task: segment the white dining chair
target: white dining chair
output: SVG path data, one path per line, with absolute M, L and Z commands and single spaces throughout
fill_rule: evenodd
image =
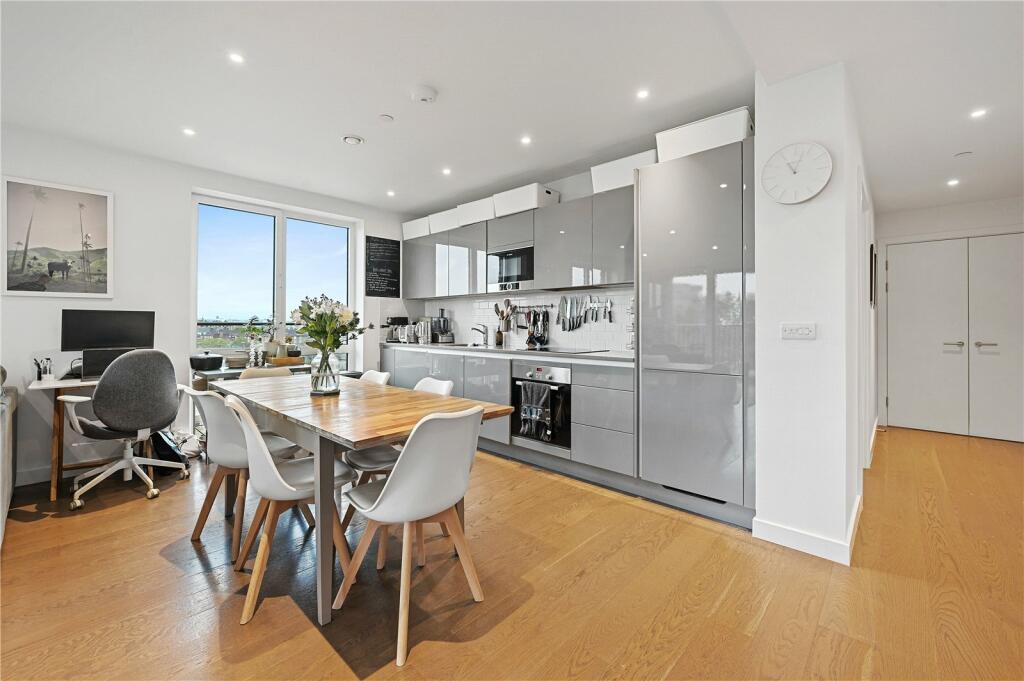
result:
M 374 370 L 367 370 L 360 376 L 359 380 L 361 380 L 380 385 L 385 385 L 389 383 L 391 375 L 390 372 L 382 372 Z
M 483 407 L 475 407 L 457 413 L 437 413 L 426 416 L 413 429 L 391 473 L 387 478 L 352 488 L 344 496 L 367 520 L 367 524 L 333 604 L 334 609 L 341 609 L 375 533 L 392 525 L 403 525 L 401 578 L 396 662 L 399 667 L 406 663 L 408 647 L 408 618 L 414 532 L 417 525 L 426 522 L 439 522 L 448 527 L 475 602 L 481 602 L 484 596 L 455 505 L 465 496 L 480 430 Z M 421 566 L 425 560 L 421 543 L 417 561 Z
M 401 451 L 401 445 L 383 445 L 360 450 L 347 451 L 343 459 L 360 475 L 356 485 L 366 484 L 376 476 L 386 476 L 393 468 Z M 454 381 L 423 377 L 412 390 L 434 394 L 446 397 L 450 396 L 454 387 Z M 383 569 L 386 561 L 387 551 L 387 531 L 385 527 L 378 551 L 378 569 Z M 343 529 L 347 531 L 355 509 L 350 505 L 347 509 L 342 522 Z M 419 528 L 417 538 L 422 544 L 422 528 Z
M 248 367 L 243 370 L 239 376 L 239 380 L 246 380 L 256 378 L 292 376 L 292 371 L 286 366 L 281 366 L 277 367 Z
M 261 498 L 242 552 L 248 553 L 254 533 L 262 525 L 259 546 L 246 596 L 240 623 L 245 625 L 253 617 L 279 517 L 282 512 L 298 504 L 313 503 L 315 491 L 315 459 L 311 457 L 276 462 L 270 453 L 255 421 L 245 405 L 236 396 L 228 396 L 224 402 L 236 415 L 245 437 L 251 485 Z M 350 573 L 350 552 L 342 530 L 337 508 L 333 499 L 327 500 L 333 512 L 333 540 L 344 574 Z M 356 473 L 342 461 L 334 460 L 334 488 L 356 481 Z
M 198 391 L 186 386 L 181 387 L 193 400 L 206 429 L 207 459 L 216 465 L 204 500 L 191 537 L 192 542 L 198 542 L 220 488 L 225 481 L 233 477 L 236 485 L 236 497 L 234 503 L 234 524 L 232 529 L 231 560 L 236 563 L 235 569 L 240 570 L 246 556 L 240 554 L 241 531 L 244 514 L 248 476 L 248 459 L 246 442 L 238 420 L 227 406 L 223 397 L 213 391 Z M 261 432 L 261 436 L 273 458 L 280 460 L 292 459 L 306 451 L 284 438 L 269 432 Z M 312 524 L 313 516 L 304 504 L 301 509 L 308 523 Z

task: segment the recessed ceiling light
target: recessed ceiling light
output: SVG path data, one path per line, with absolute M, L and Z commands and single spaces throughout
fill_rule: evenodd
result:
M 649 97 L 649 90 L 645 89 L 641 89 L 637 91 L 636 96 L 639 99 L 643 100 Z
M 712 248 L 712 250 L 718 250 L 718 246 L 717 245 L 713 245 Z
M 245 57 L 241 54 L 237 52 L 230 52 L 228 55 L 228 59 L 232 62 L 236 64 L 243 64 L 245 61 Z
M 972 155 L 974 151 L 964 151 L 954 154 L 954 158 L 965 158 Z
M 386 193 L 388 197 L 394 197 L 395 195 L 395 191 L 393 190 L 388 190 Z
M 959 179 L 953 178 L 954 179 L 949 179 L 946 183 L 947 185 L 951 187 L 956 186 L 960 183 Z
M 675 231 L 674 229 L 669 231 L 669 234 L 672 235 L 676 234 L 676 229 Z
M 973 111 L 970 113 L 971 118 L 978 119 L 984 117 L 987 113 L 987 109 L 981 108 Z
M 565 234 L 565 230 L 559 230 L 559 234 L 563 235 Z
M 532 144 L 532 140 L 530 136 L 526 136 L 524 135 L 520 140 L 521 144 L 525 146 Z
M 719 187 L 723 189 L 728 187 L 728 184 L 724 183 L 720 184 Z
M 349 145 L 358 145 L 363 144 L 365 140 L 361 137 L 356 135 L 347 135 L 342 138 L 344 142 Z
M 452 174 L 452 170 L 450 168 L 446 167 L 442 169 L 442 173 L 447 176 L 448 175 Z
M 195 130 L 191 128 L 185 127 L 186 128 L 182 128 L 182 133 L 187 136 L 193 136 L 197 135 Z
M 379 121 L 387 123 L 392 122 L 395 120 L 393 115 L 383 113 L 379 115 Z
M 647 257 L 648 254 L 647 253 L 643 253 L 642 255 L 643 257 Z
M 625 247 L 624 245 L 620 245 L 619 247 L 620 249 L 624 249 Z

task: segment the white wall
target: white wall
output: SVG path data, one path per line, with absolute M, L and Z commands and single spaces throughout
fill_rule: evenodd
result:
M 947 238 L 957 238 L 1019 232 L 1024 232 L 1024 196 L 993 200 L 943 205 L 917 209 L 879 213 L 876 220 L 880 272 L 879 287 L 877 377 L 876 397 L 880 425 L 887 425 L 888 421 L 886 403 L 888 362 L 885 278 L 884 264 L 888 247 L 893 244 Z
M 18 485 L 48 479 L 51 406 L 48 393 L 23 393 L 33 376 L 30 357 L 41 352 L 53 357 L 59 371 L 65 367 L 75 353 L 59 353 L 60 310 L 66 306 L 117 309 L 147 309 L 156 310 L 156 345 L 174 359 L 179 381 L 188 380 L 188 357 L 193 347 L 191 311 L 195 293 L 189 270 L 193 247 L 192 191 L 201 188 L 361 219 L 366 233 L 400 239 L 400 216 L 352 202 L 173 163 L 15 127 L 3 127 L 2 173 L 7 175 L 110 191 L 114 193 L 114 299 L 79 299 L 3 297 L 1 306 L 0 361 L 9 371 L 8 385 L 16 386 L 23 392 L 18 411 Z M 361 301 L 363 320 L 377 324 L 386 314 L 402 314 L 402 301 L 367 299 Z M 367 366 L 377 366 L 379 331 L 368 333 L 361 358 Z M 91 447 L 70 447 L 76 436 L 67 437 L 66 461 L 94 458 L 103 451 Z M 357 272 L 362 269 L 362 234 L 356 234 Z M 361 276 L 356 283 L 361 294 Z
M 755 206 L 757 291 L 756 480 L 757 513 L 752 527 L 755 536 L 848 564 L 860 488 L 861 441 L 870 439 L 861 432 L 869 415 L 862 414 L 865 366 L 871 352 L 861 308 L 867 306 L 866 278 L 860 273 L 870 227 L 858 204 L 861 167 L 860 145 L 843 65 L 834 65 L 770 85 L 758 74 L 755 90 L 756 113 L 755 166 L 758 178 L 766 159 L 785 144 L 801 141 L 817 141 L 830 151 L 835 169 L 830 183 L 816 198 L 795 206 L 780 205 L 769 198 L 758 183 Z M 819 337 L 814 341 L 781 341 L 779 329 L 782 322 L 816 322 Z

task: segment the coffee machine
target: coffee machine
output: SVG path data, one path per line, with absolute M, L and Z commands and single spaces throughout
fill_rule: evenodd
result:
M 387 328 L 385 342 L 400 342 L 400 329 L 409 324 L 408 317 L 391 317 L 387 317 L 384 326 Z

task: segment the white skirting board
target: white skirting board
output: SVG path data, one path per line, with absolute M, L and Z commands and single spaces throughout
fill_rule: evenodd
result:
M 754 517 L 752 531 L 754 537 L 806 553 L 824 558 L 843 565 L 850 565 L 854 540 L 862 508 L 862 496 L 858 494 L 848 525 L 848 532 L 844 542 Z

